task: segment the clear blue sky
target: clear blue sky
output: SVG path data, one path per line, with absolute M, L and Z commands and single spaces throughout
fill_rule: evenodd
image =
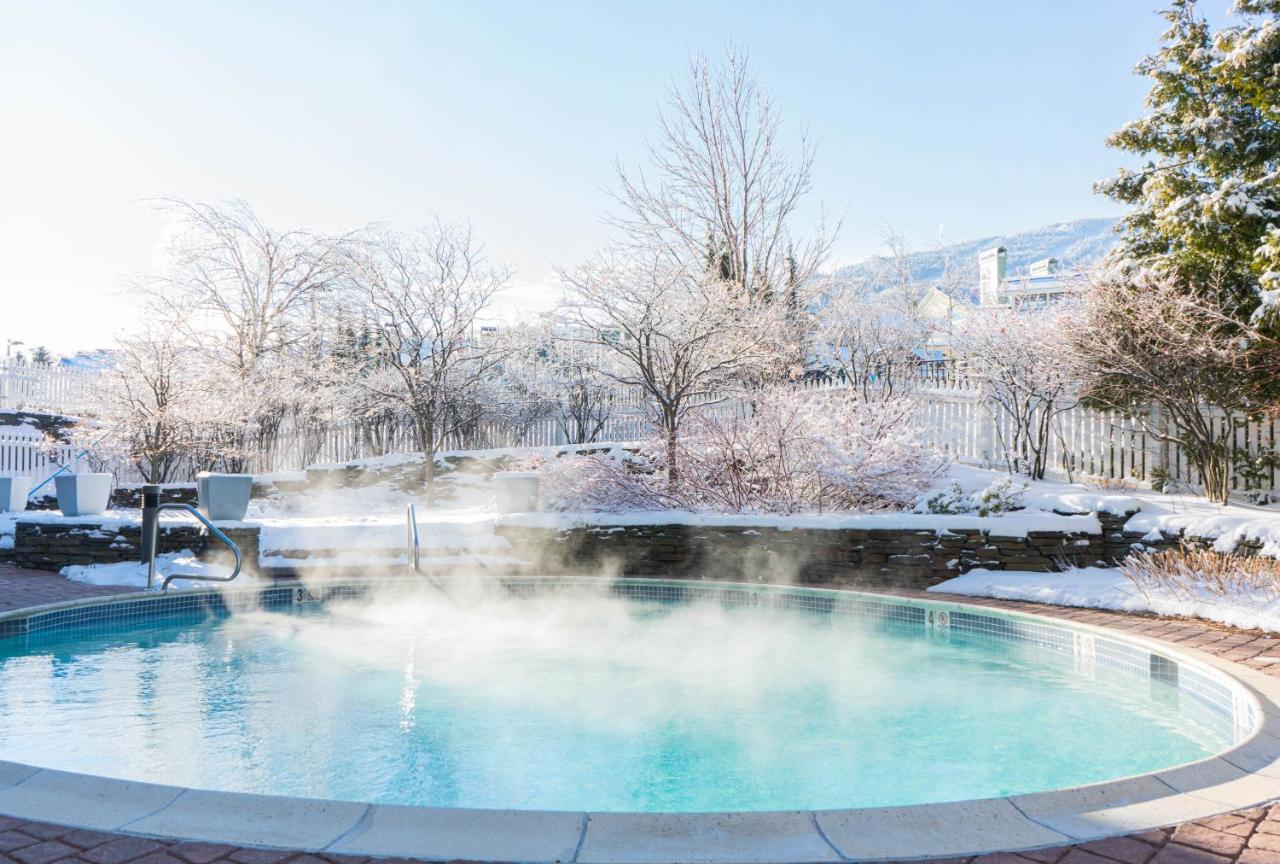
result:
M 498 3 L 41 2 L 0 0 L 0 337 L 46 343 L 63 352 L 104 343 L 131 318 L 120 277 L 151 266 L 161 224 L 139 201 L 155 194 L 207 199 L 243 196 L 274 224 L 339 230 L 382 219 L 424 223 L 430 214 L 472 221 L 492 256 L 517 268 L 516 306 L 529 309 L 553 300 L 553 266 L 573 264 L 608 235 L 602 223 L 614 158 L 635 162 L 667 85 L 693 51 L 719 52 L 729 37 L 748 45 L 760 76 L 783 102 L 792 135 L 804 127 L 821 143 L 811 204 L 845 216 L 835 262 L 848 263 L 877 251 L 877 226 L 888 223 L 923 245 L 941 228 L 954 241 L 1119 211 L 1089 189 L 1123 160 L 1102 143 L 1108 132 L 1139 113 L 1146 86 L 1129 72 L 1142 54 L 1153 49 L 1162 24 L 1148 0 L 723 3 L 644 2 Z M 1205 9 L 1219 20 L 1228 0 L 1213 0 Z

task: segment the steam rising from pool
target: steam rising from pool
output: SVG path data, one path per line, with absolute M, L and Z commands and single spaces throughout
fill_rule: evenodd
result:
M 53 767 L 191 786 L 293 795 L 443 806 L 592 810 L 752 810 L 893 805 L 1029 792 L 1140 773 L 1206 756 L 1229 743 L 1209 719 L 1177 710 L 1166 685 L 1135 688 L 1133 680 L 1077 671 L 1068 657 L 1007 643 L 929 637 L 918 631 L 824 615 L 700 602 L 680 605 L 625 599 L 607 589 L 515 597 L 494 586 L 473 583 L 444 594 L 423 584 L 294 614 L 247 610 L 215 623 L 86 636 L 42 649 L 0 654 L 0 757 Z

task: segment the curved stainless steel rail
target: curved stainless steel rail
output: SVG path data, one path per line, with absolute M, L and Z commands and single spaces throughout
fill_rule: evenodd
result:
M 407 504 L 406 514 L 407 520 L 407 533 L 406 540 L 409 566 L 414 574 L 421 573 L 420 564 L 420 540 L 416 514 L 416 507 L 414 501 Z
M 158 504 L 157 512 L 165 509 L 182 510 L 189 512 L 209 530 L 211 534 L 231 549 L 235 559 L 234 568 L 229 576 L 223 577 L 204 575 L 175 573 L 165 577 L 160 590 L 165 592 L 172 581 L 181 579 L 214 582 L 230 582 L 238 577 L 242 566 L 242 556 L 238 545 L 193 506 L 185 503 L 170 502 Z M 147 553 L 147 591 L 154 591 L 156 545 L 159 532 L 158 527 L 148 536 L 149 546 Z

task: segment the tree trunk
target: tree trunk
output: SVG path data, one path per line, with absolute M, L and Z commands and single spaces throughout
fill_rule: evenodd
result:
M 1202 457 L 1199 468 L 1206 495 L 1213 501 L 1224 505 L 1228 503 L 1230 491 L 1230 460 L 1225 447 L 1210 445 L 1201 448 Z
M 675 492 L 678 477 L 677 458 L 678 451 L 677 447 L 678 435 L 677 421 L 674 411 L 664 410 L 663 418 L 667 461 L 667 478 L 668 490 L 671 494 Z
M 422 476 L 426 494 L 427 504 L 430 507 L 435 505 L 435 464 L 434 459 L 435 443 L 435 429 L 434 418 L 430 412 L 416 416 L 415 422 L 419 443 L 424 455 L 424 460 Z

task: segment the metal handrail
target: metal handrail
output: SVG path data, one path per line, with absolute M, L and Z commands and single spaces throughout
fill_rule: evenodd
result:
M 222 582 L 230 582 L 237 578 L 241 570 L 242 558 L 239 546 L 192 505 L 178 502 L 160 503 L 155 509 L 157 520 L 159 511 L 166 509 L 185 510 L 195 517 L 209 530 L 211 534 L 230 548 L 234 555 L 235 563 L 231 575 L 224 577 L 205 575 L 175 573 L 165 577 L 160 590 L 165 592 L 172 581 L 179 579 L 186 580 Z M 157 539 L 159 534 L 158 523 L 156 529 L 150 532 L 147 554 L 147 591 L 154 590 L 155 562 Z
M 416 506 L 414 502 L 409 502 L 406 508 L 406 536 L 408 563 L 412 573 L 422 576 L 456 606 L 459 603 L 443 582 L 437 577 L 429 573 L 424 573 L 421 568 L 420 557 L 420 538 L 416 512 Z
M 421 573 L 420 564 L 420 540 L 416 514 L 416 507 L 414 501 L 407 504 L 406 516 L 407 520 L 407 531 L 406 540 L 409 565 L 413 573 L 417 574 Z

